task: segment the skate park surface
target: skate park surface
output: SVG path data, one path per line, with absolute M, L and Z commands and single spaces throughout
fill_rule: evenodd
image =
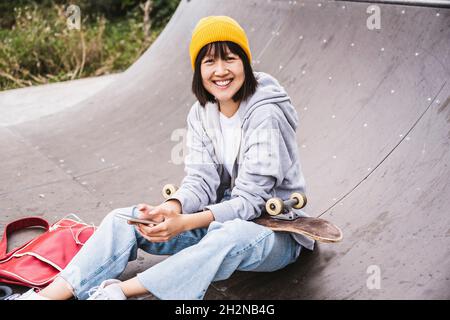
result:
M 313 252 L 304 250 L 296 263 L 273 273 L 236 272 L 230 279 L 212 283 L 205 299 L 450 299 L 450 8 L 377 3 L 381 14 L 381 28 L 372 30 L 367 27 L 367 9 L 372 3 L 340 1 L 248 1 L 183 0 L 157 41 L 126 71 L 117 75 L 90 79 L 91 84 L 62 83 L 57 91 L 48 84 L 36 92 L 36 87 L 0 93 L 0 147 L 2 158 L 0 173 L 0 232 L 8 222 L 25 216 L 39 215 L 53 222 L 69 213 L 75 213 L 86 222 L 98 225 L 104 216 L 111 210 L 144 202 L 155 204 L 162 202 L 161 187 L 167 183 L 180 184 L 184 174 L 179 155 L 180 134 L 186 127 L 186 116 L 195 99 L 190 90 L 192 73 L 188 52 L 190 33 L 199 18 L 210 15 L 229 15 L 238 21 L 247 32 L 252 52 L 254 70 L 272 74 L 288 92 L 299 115 L 298 145 L 307 187 L 308 204 L 305 210 L 309 215 L 330 220 L 342 229 L 345 238 L 339 244 L 318 244 Z M 141 253 L 137 261 L 131 262 L 121 278 L 126 279 L 165 258 Z M 37 233 L 29 230 L 13 237 L 10 249 Z

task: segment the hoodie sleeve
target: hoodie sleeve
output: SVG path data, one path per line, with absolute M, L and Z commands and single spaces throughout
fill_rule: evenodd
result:
M 261 105 L 248 119 L 248 125 L 243 138 L 243 146 L 238 174 L 230 199 L 217 204 L 210 205 L 206 208 L 213 212 L 216 221 L 222 222 L 238 218 L 245 220 L 251 220 L 260 216 L 267 200 L 274 196 L 273 191 L 275 187 L 281 184 L 287 172 L 293 165 L 291 154 L 292 150 L 288 149 L 286 139 L 296 139 L 295 132 L 289 125 L 283 113 L 274 105 Z
M 181 204 L 183 213 L 194 213 L 202 210 L 207 204 L 215 202 L 217 189 L 220 183 L 220 178 L 218 170 L 218 166 L 213 160 L 214 148 L 212 143 L 204 130 L 196 109 L 199 107 L 196 103 L 191 109 L 187 118 L 187 143 L 188 153 L 185 158 L 185 176 L 182 181 L 180 188 L 167 201 L 174 199 L 178 200 Z

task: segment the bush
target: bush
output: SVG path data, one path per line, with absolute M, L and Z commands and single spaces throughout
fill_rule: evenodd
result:
M 33 2 L 25 1 L 17 3 L 29 3 L 13 9 L 14 22 L 9 29 L 0 29 L 0 90 L 39 84 L 61 81 L 91 76 L 96 76 L 125 70 L 130 65 L 143 53 L 156 38 L 167 22 L 180 0 L 168 1 L 173 5 L 157 9 L 157 4 L 166 1 L 153 1 L 153 8 L 150 15 L 152 29 L 146 34 L 144 24 L 143 11 L 139 5 L 139 1 L 124 1 L 105 0 L 96 2 L 84 1 L 78 1 L 82 14 L 81 30 L 69 30 L 66 23 L 65 11 L 66 5 L 45 1 Z M 159 19 L 158 23 L 151 19 L 152 14 Z

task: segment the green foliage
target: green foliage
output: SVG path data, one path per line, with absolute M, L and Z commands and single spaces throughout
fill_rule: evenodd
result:
M 24 1 L 18 0 L 13 2 L 16 6 L 9 15 L 13 22 L 8 28 L 4 27 L 0 29 L 0 90 L 8 89 L 32 85 L 100 75 L 122 71 L 129 67 L 151 44 L 168 21 L 180 0 L 154 0 L 150 14 L 151 28 L 150 33 L 144 33 L 143 9 L 138 5 L 146 1 L 127 0 L 123 1 L 110 0 L 92 1 L 83 0 L 70 2 L 79 5 L 81 10 L 81 30 L 69 30 L 66 23 L 65 8 L 66 10 L 68 1 Z M 7 11 L 4 2 L 0 0 L 0 19 L 4 25 L 9 24 L 3 18 Z
M 163 28 L 167 23 L 176 9 L 180 1 L 178 0 L 154 0 L 153 9 L 150 15 L 151 19 L 153 22 L 153 26 L 157 29 Z

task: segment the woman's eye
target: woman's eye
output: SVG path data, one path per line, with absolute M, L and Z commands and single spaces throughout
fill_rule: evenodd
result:
M 212 59 L 208 59 L 203 62 L 208 63 L 213 62 L 213 60 Z

